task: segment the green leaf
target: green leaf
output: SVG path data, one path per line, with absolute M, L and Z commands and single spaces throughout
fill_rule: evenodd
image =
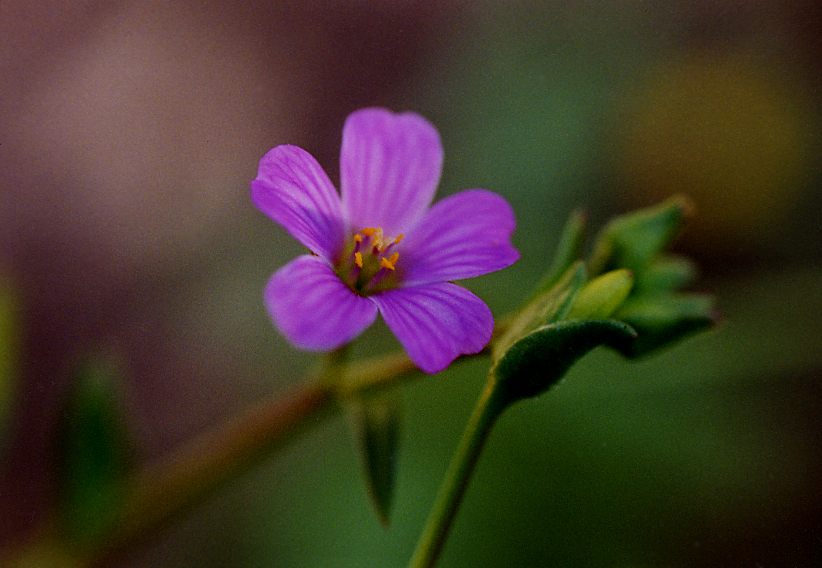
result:
M 509 327 L 507 331 L 494 346 L 493 356 L 495 360 L 499 359 L 505 351 L 519 339 L 537 328 L 560 320 L 566 317 L 577 294 L 582 288 L 586 280 L 585 264 L 579 261 L 572 265 L 552 288 L 533 299 L 519 314 Z
M 596 275 L 612 269 L 623 268 L 630 269 L 638 277 L 671 242 L 681 229 L 687 216 L 693 209 L 692 203 L 686 196 L 674 196 L 661 204 L 618 217 L 609 222 L 601 232 L 595 242 L 589 265 L 590 275 Z
M 632 358 L 643 356 L 679 341 L 690 335 L 714 326 L 717 320 L 717 316 L 714 310 L 712 296 L 698 294 L 680 294 L 661 296 L 643 296 L 629 301 L 613 316 L 634 328 L 638 334 L 637 339 L 629 344 L 621 352 L 626 356 Z
M 586 216 L 582 210 L 575 210 L 569 217 L 562 231 L 552 263 L 548 270 L 529 297 L 529 301 L 552 288 L 563 276 L 579 257 L 581 253 L 586 220 Z
M 354 403 L 354 421 L 362 459 L 367 488 L 379 520 L 383 526 L 388 526 L 393 499 L 399 449 L 401 438 L 401 413 L 396 399 L 389 395 L 378 397 L 368 397 Z
M 59 506 L 61 526 L 74 541 L 83 542 L 101 536 L 117 514 L 125 476 L 130 466 L 130 448 L 115 391 L 115 373 L 111 366 L 97 360 L 91 360 L 82 364 L 74 374 L 59 426 L 59 446 L 58 451 L 60 499 Z
M 634 279 L 631 271 L 624 269 L 611 271 L 596 278 L 588 283 L 580 290 L 567 315 L 567 319 L 604 319 L 610 317 L 628 297 L 631 291 Z
M 597 346 L 606 345 L 624 352 L 636 336 L 636 332 L 624 323 L 612 320 L 583 320 L 581 321 L 565 321 L 544 326 L 519 339 L 509 348 L 497 362 L 492 371 L 512 402 L 520 399 L 540 395 L 558 382 L 576 361 Z
M 649 294 L 667 293 L 679 290 L 691 283 L 697 277 L 697 267 L 690 259 L 673 255 L 662 255 L 651 263 L 635 282 L 634 295 L 639 296 Z

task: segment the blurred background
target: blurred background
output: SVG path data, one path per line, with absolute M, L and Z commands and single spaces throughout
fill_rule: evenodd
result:
M 470 187 L 485 187 L 506 196 L 517 213 L 520 262 L 508 270 L 463 283 L 484 298 L 497 316 L 515 308 L 548 265 L 563 222 L 574 207 L 585 207 L 594 228 L 610 216 L 684 192 L 695 200 L 698 212 L 675 247 L 702 265 L 699 288 L 715 291 L 724 325 L 651 359 L 631 364 L 604 350 L 591 353 L 550 394 L 512 407 L 492 435 L 440 563 L 444 566 L 700 566 L 801 567 L 822 565 L 822 257 L 820 115 L 822 96 L 822 10 L 814 0 L 596 2 L 591 0 L 499 2 L 445 1 L 56 2 L 0 3 L 0 433 L 0 548 L 37 529 L 55 496 L 58 421 L 72 366 L 89 353 L 105 353 L 123 370 L 118 392 L 138 463 L 152 461 L 239 410 L 295 383 L 316 357 L 290 348 L 266 318 L 260 295 L 267 278 L 302 248 L 250 204 L 248 187 L 261 156 L 276 144 L 296 144 L 313 153 L 336 183 L 342 123 L 351 110 L 374 105 L 419 112 L 440 128 L 446 155 L 439 197 Z M 402 388 L 405 432 L 392 526 L 384 531 L 371 511 L 344 417 L 324 423 L 200 506 L 156 539 L 113 561 L 114 566 L 370 567 L 405 566 L 487 369 L 487 361 L 474 361 Z M 364 357 L 398 348 L 381 323 L 366 332 L 355 351 Z

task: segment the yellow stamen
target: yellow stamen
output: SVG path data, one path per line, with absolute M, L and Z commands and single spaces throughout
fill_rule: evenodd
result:
M 355 253 L 354 254 L 355 259 L 355 263 L 359 268 L 363 268 L 363 264 L 362 253 L 358 252 L 357 252 Z
M 353 238 L 355 242 L 362 242 L 363 238 L 362 235 L 358 234 L 355 234 Z
M 387 259 L 383 257 L 381 260 L 381 265 L 382 267 L 392 271 L 395 270 L 395 265 L 400 254 L 396 252 Z
M 404 235 L 405 234 L 400 234 L 394 239 L 393 244 L 399 244 L 402 239 L 403 239 Z
M 361 234 L 367 237 L 371 237 L 377 230 L 378 229 L 367 227 L 363 228 L 360 232 Z

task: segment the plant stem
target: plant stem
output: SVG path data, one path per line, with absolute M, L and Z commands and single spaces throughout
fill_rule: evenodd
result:
M 340 410 L 342 401 L 366 393 L 376 393 L 396 386 L 415 377 L 422 376 L 403 351 L 357 361 L 343 368 L 344 352 L 333 352 L 321 372 L 316 372 L 286 394 L 279 394 L 243 412 L 174 451 L 167 457 L 142 468 L 116 487 L 107 488 L 118 496 L 120 514 L 108 529 L 89 542 L 72 542 L 53 522 L 57 515 L 53 512 L 47 516 L 40 531 L 32 535 L 32 539 L 12 549 L 0 551 L 0 565 L 6 558 L 23 560 L 40 551 L 43 543 L 77 558 L 76 566 L 102 565 L 123 549 L 151 537 L 171 521 L 273 453 L 299 434 L 320 424 Z M 460 358 L 465 359 L 488 354 L 488 346 L 482 352 Z
M 191 507 L 264 459 L 293 438 L 335 414 L 342 408 L 340 403 L 347 398 L 357 396 L 361 390 L 377 391 L 389 388 L 417 373 L 416 368 L 404 353 L 397 353 L 366 360 L 350 368 L 346 367 L 346 352 L 343 348 L 329 354 L 322 371 L 318 376 L 249 409 L 176 450 L 168 457 L 143 468 L 128 479 L 122 491 L 120 516 L 100 540 L 86 544 L 80 554 L 89 559 L 87 564 L 99 564 L 126 547 L 149 537 Z
M 505 391 L 494 377 L 490 375 L 463 433 L 462 437 L 443 480 L 438 495 L 419 540 L 415 551 L 409 564 L 409 568 L 431 568 L 436 562 L 441 552 L 482 450 L 490 432 L 497 419 L 510 402 Z
M 335 389 L 340 387 L 343 383 L 348 360 L 348 356 L 350 351 L 350 344 L 346 344 L 328 353 L 325 358 L 324 367 L 321 380 Z

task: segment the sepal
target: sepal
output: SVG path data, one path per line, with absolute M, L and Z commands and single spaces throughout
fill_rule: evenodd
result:
M 560 381 L 565 374 L 575 362 L 594 348 L 601 345 L 607 345 L 621 352 L 630 349 L 630 344 L 636 336 L 636 332 L 627 324 L 613 320 L 582 320 L 580 321 L 565 321 L 544 326 L 537 329 L 515 342 L 498 360 L 491 371 L 507 394 L 510 402 L 540 395 Z
M 552 263 L 541 280 L 531 293 L 530 300 L 549 290 L 562 278 L 581 255 L 586 223 L 586 214 L 581 210 L 575 210 L 570 215 L 564 227 L 559 239 Z
M 680 256 L 663 254 L 653 261 L 636 279 L 634 290 L 634 295 L 647 295 L 667 293 L 679 290 L 692 283 L 697 276 L 698 270 L 696 266 L 690 259 Z
M 401 441 L 401 411 L 398 401 L 390 395 L 366 397 L 354 402 L 353 413 L 354 426 L 362 462 L 367 490 L 379 520 L 385 528 L 389 525 L 395 487 L 399 449 Z
M 627 357 L 636 358 L 649 354 L 698 332 L 711 328 L 716 324 L 718 317 L 714 309 L 712 296 L 699 294 L 679 294 L 675 295 L 654 296 L 646 295 L 627 301 L 614 316 L 634 328 L 639 336 L 620 351 Z
M 605 345 L 632 359 L 650 353 L 713 325 L 716 321 L 712 297 L 705 295 L 679 293 L 696 277 L 696 268 L 688 259 L 662 253 L 676 236 L 693 207 L 685 196 L 676 196 L 659 205 L 615 218 L 597 236 L 590 261 L 573 260 L 581 247 L 584 219 L 580 213 L 573 214 L 566 225 L 557 252 L 557 257 L 523 309 L 496 343 L 492 353 L 494 361 L 492 372 L 512 400 L 539 395 L 558 382 L 575 361 L 597 346 Z M 560 267 L 565 271 L 557 276 Z
M 643 209 L 615 218 L 606 225 L 595 240 L 593 251 L 588 267 L 591 275 L 596 275 L 617 268 L 628 268 L 639 278 L 644 271 L 673 240 L 694 208 L 690 199 L 681 195 L 675 196 L 656 206 Z

